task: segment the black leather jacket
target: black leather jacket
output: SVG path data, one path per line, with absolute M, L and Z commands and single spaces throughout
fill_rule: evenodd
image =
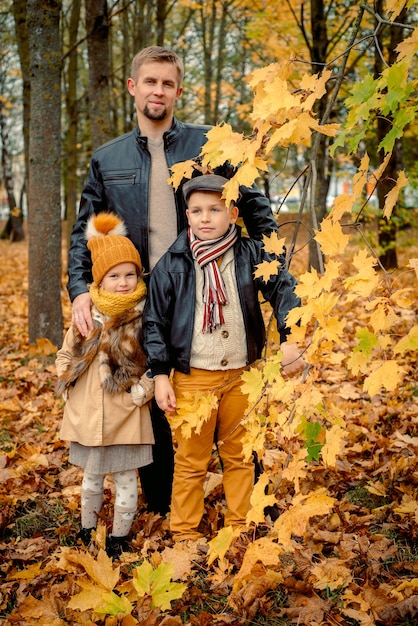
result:
M 148 296 L 143 315 L 143 329 L 144 347 L 147 354 L 147 367 L 151 368 L 153 376 L 160 374 L 169 374 L 172 367 L 186 374 L 190 373 L 190 361 L 191 345 L 194 325 L 196 286 L 194 262 L 190 250 L 186 228 L 152 270 L 149 286 Z M 241 237 L 241 232 L 238 226 L 239 237 L 234 246 L 234 257 L 237 286 L 245 327 L 248 363 L 252 363 L 261 356 L 266 336 L 258 295 L 260 291 L 266 300 L 271 304 L 277 321 L 281 342 L 285 341 L 288 333 L 285 321 L 288 311 L 301 304 L 294 292 L 295 279 L 284 267 L 284 257 L 279 257 L 282 265 L 277 274 L 270 277 L 266 284 L 261 278 L 254 279 L 255 266 L 265 260 L 272 260 L 276 258 L 266 253 L 261 243 L 247 237 Z
M 124 221 L 130 238 L 139 251 L 145 272 L 149 272 L 148 233 L 148 205 L 149 181 L 151 157 L 147 148 L 147 138 L 141 135 L 138 128 L 113 140 L 98 148 L 92 156 L 87 180 L 81 198 L 78 217 L 72 232 L 69 253 L 69 278 L 67 286 L 71 302 L 78 295 L 87 291 L 87 284 L 92 281 L 90 253 L 86 245 L 85 236 L 86 223 L 93 212 L 110 211 L 117 213 Z M 169 168 L 176 163 L 197 157 L 207 139 L 206 134 L 211 126 L 186 124 L 174 119 L 172 126 L 164 135 L 164 141 L 167 164 Z M 250 236 L 259 239 L 266 233 L 277 230 L 277 223 L 272 214 L 268 200 L 254 187 L 240 189 L 242 197 L 238 205 Z M 180 186 L 175 195 L 177 214 L 177 233 L 181 232 L 186 225 L 185 206 Z

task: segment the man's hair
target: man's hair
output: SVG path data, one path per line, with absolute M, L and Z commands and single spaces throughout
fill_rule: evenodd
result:
M 137 82 L 141 66 L 145 63 L 150 62 L 171 63 L 177 68 L 179 81 L 178 86 L 181 85 L 184 73 L 184 66 L 182 61 L 178 55 L 172 50 L 158 46 L 150 46 L 143 49 L 138 53 L 135 56 L 132 61 L 131 70 L 131 76 L 135 83 Z

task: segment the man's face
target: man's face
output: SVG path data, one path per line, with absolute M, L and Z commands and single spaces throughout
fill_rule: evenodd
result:
M 133 79 L 129 77 L 127 85 L 129 93 L 135 98 L 135 103 L 137 111 L 138 117 L 144 116 L 150 120 L 157 121 L 172 120 L 175 103 L 181 94 L 182 90 L 178 83 L 179 80 L 177 68 L 172 63 L 158 62 L 147 62 L 142 65 L 140 69 L 136 84 Z

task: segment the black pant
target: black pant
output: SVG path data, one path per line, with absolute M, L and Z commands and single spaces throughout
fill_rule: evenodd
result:
M 146 500 L 148 510 L 159 514 L 164 515 L 168 512 L 170 507 L 174 466 L 174 454 L 171 430 L 164 412 L 160 410 L 154 398 L 150 408 L 152 424 L 154 433 L 155 443 L 153 446 L 153 464 L 138 469 L 142 490 Z

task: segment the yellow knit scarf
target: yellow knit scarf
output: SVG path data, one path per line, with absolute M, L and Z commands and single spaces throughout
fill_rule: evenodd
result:
M 92 301 L 98 310 L 105 315 L 109 316 L 113 316 L 121 313 L 136 306 L 141 300 L 145 298 L 147 290 L 144 281 L 140 279 L 134 291 L 128 294 L 123 294 L 115 293 L 103 290 L 94 283 L 90 284 L 90 294 Z

